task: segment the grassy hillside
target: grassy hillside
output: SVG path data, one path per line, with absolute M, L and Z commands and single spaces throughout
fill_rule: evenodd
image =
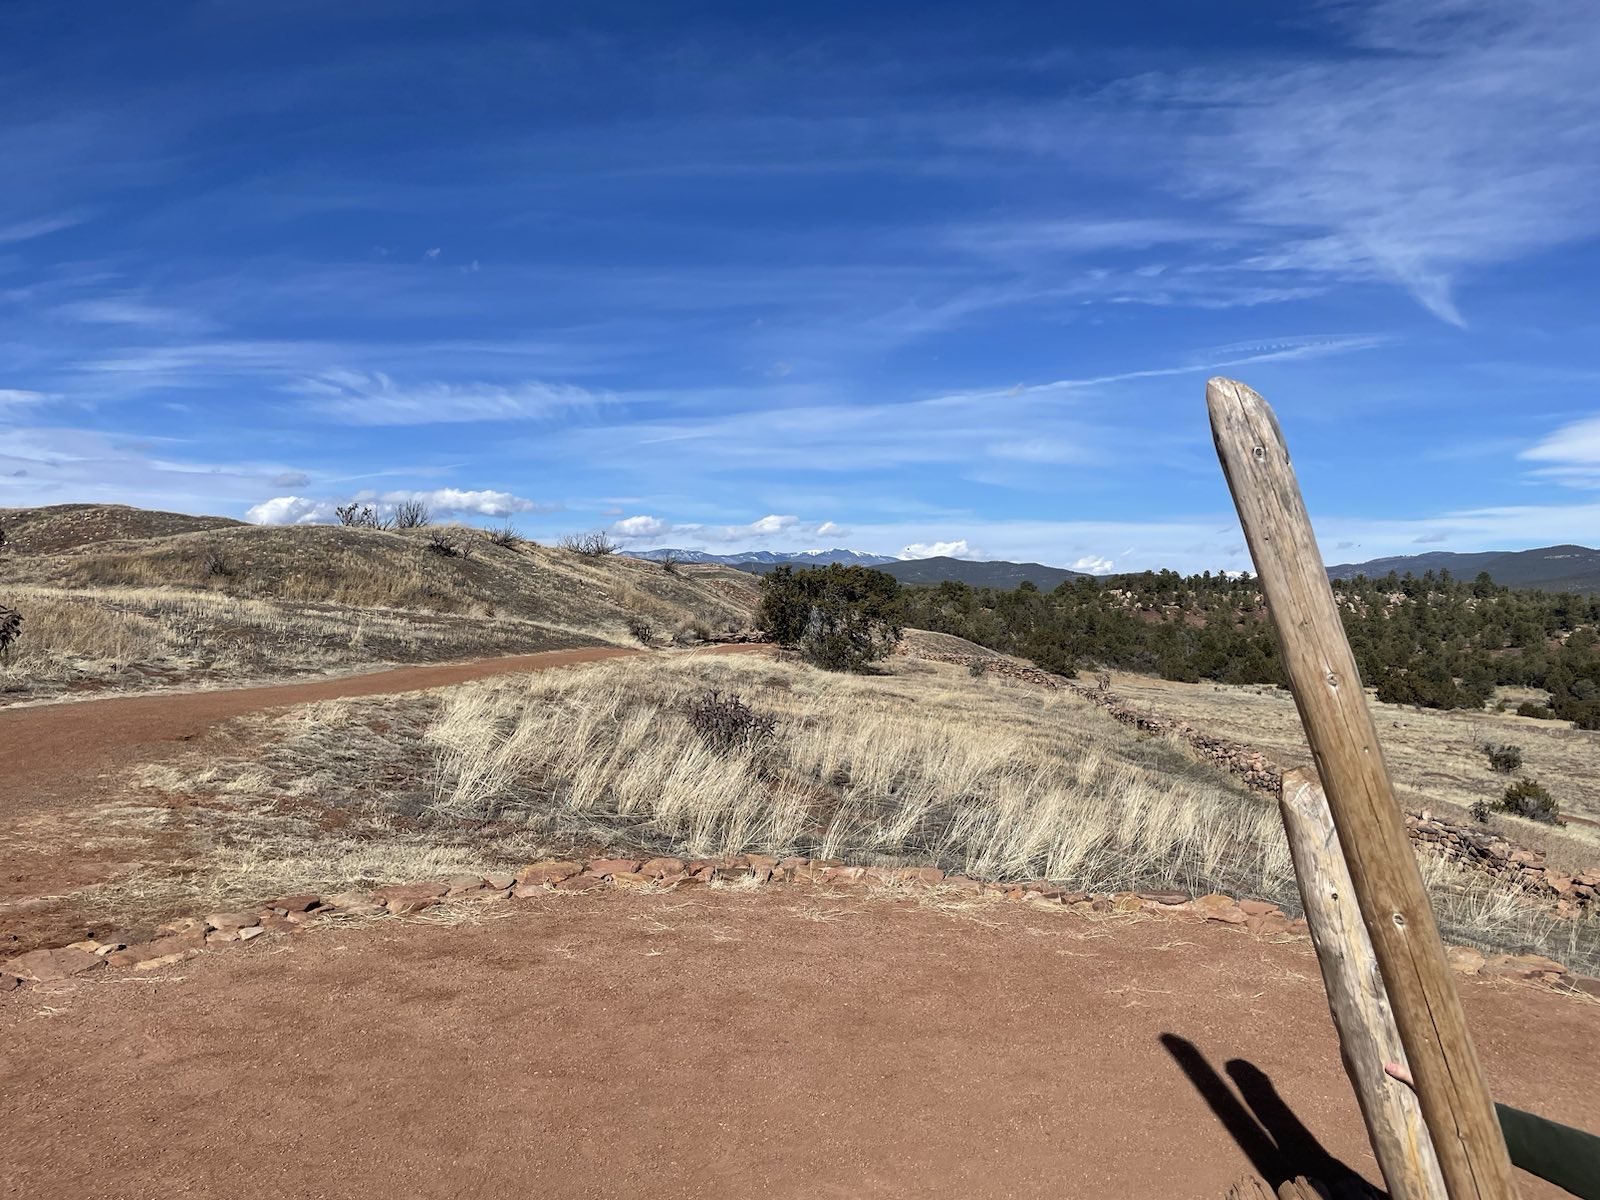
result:
M 482 530 L 448 527 L 399 531 L 319 526 L 268 527 L 119 508 L 64 506 L 5 514 L 7 544 L 0 552 L 0 602 L 22 611 L 24 624 L 9 665 L 0 665 L 0 688 L 14 696 L 46 694 L 70 688 L 149 685 L 190 680 L 223 680 L 394 662 L 438 661 L 570 646 L 637 643 L 633 626 L 648 625 L 654 641 L 695 640 L 749 626 L 757 583 L 744 573 L 717 566 L 683 566 L 669 572 L 657 564 L 612 556 L 593 558 L 528 543 L 499 546 Z

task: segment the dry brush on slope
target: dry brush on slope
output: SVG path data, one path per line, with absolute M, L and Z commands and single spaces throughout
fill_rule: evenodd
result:
M 400 530 L 330 527 L 256 527 L 214 519 L 91 506 L 13 511 L 5 520 L 23 531 L 8 548 L 0 601 L 21 610 L 27 622 L 9 666 L 0 672 L 0 691 L 26 696 L 48 695 L 69 687 L 140 686 L 173 681 L 217 681 L 387 663 L 459 659 L 563 647 L 630 643 L 629 621 L 642 621 L 683 640 L 747 627 L 756 599 L 753 578 L 715 565 L 666 574 L 650 564 L 614 557 L 598 560 L 462 527 L 442 531 L 471 552 L 444 555 L 427 551 L 435 529 Z

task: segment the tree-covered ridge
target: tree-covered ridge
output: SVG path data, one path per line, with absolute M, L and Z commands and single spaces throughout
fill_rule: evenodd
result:
M 1283 683 L 1277 648 L 1257 583 L 1252 578 L 1205 574 L 1185 577 L 1166 571 L 1068 582 L 1046 594 L 1027 584 L 1008 592 L 953 583 L 901 590 L 900 603 L 905 624 L 963 637 L 1063 673 L 1095 665 L 1152 673 L 1174 680 L 1237 683 Z M 1497 684 L 1547 688 L 1553 716 L 1600 729 L 1600 654 L 1595 631 L 1600 622 L 1600 599 L 1570 594 L 1515 590 L 1495 584 L 1485 573 L 1469 582 L 1431 573 L 1337 580 L 1332 584 L 1362 676 L 1384 700 L 1444 708 L 1481 707 Z

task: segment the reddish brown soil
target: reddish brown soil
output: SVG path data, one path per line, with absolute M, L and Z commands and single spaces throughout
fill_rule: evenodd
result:
M 450 685 L 499 674 L 551 669 L 641 653 L 630 649 L 608 647 L 550 651 L 462 663 L 413 666 L 337 678 L 225 690 L 110 698 L 0 710 L 0 957 L 86 935 L 78 889 L 125 875 L 133 867 L 128 846 L 85 847 L 95 839 L 94 805 L 114 798 L 129 767 L 174 756 L 230 718 L 269 709 L 339 698 L 406 692 Z M 154 834 L 142 857 L 182 851 Z M 749 652 L 763 647 L 730 644 L 695 653 Z
M 157 979 L 110 971 L 78 983 L 0 995 L 0 1193 L 41 1198 L 209 1196 L 249 1197 L 684 1196 L 1218 1197 L 1253 1164 L 1163 1043 L 1163 1035 L 1193 1043 L 1197 1062 L 1239 1081 L 1279 1146 L 1296 1146 L 1292 1127 L 1237 1059 L 1259 1072 L 1327 1154 L 1370 1178 L 1374 1173 L 1308 945 L 1261 943 L 1235 930 L 1167 921 L 1106 921 L 1009 905 L 974 911 L 977 921 L 900 902 L 777 887 L 644 897 L 613 894 L 506 903 L 477 911 L 512 915 L 456 927 L 398 922 L 330 929 L 206 955 Z M 1548 993 L 1472 979 L 1462 989 L 1481 1053 L 1500 1098 L 1591 1128 L 1600 1126 L 1600 1008 Z M 1302 1145 L 1285 1159 L 1257 1130 L 1258 1174 L 1334 1169 Z M 1525 1199 L 1557 1194 L 1526 1180 Z

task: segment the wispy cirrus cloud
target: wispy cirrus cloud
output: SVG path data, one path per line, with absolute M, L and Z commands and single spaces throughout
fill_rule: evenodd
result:
M 1574 487 L 1600 487 L 1600 417 L 1591 417 L 1564 425 L 1532 447 L 1522 451 L 1519 457 L 1525 461 L 1544 464 L 1534 471 L 1535 475 Z
M 306 407 L 323 417 L 356 425 L 401 425 L 548 418 L 577 411 L 592 411 L 606 403 L 605 395 L 572 385 L 532 381 L 509 385 L 437 381 L 401 382 L 382 372 L 364 372 L 336 369 L 299 380 L 287 389 L 301 396 Z

